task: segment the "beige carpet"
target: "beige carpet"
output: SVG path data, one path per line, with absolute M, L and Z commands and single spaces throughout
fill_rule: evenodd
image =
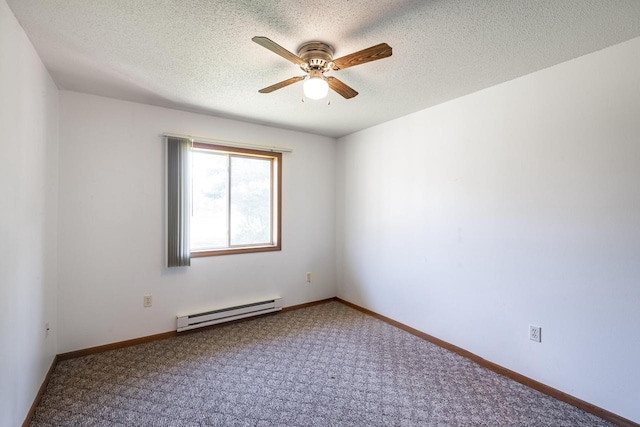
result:
M 30 426 L 377 426 L 607 426 L 612 424 L 485 369 L 466 359 L 337 302 L 331 302 L 307 308 L 254 319 L 188 335 L 61 362 L 57 366 Z

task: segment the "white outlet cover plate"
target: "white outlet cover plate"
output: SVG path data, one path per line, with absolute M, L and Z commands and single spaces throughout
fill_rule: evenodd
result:
M 529 334 L 530 340 L 537 342 L 541 342 L 541 327 L 533 325 L 529 325 Z

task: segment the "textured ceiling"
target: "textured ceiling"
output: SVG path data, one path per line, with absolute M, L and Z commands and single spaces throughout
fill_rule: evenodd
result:
M 35 46 L 59 88 L 254 122 L 332 136 L 341 136 L 503 82 L 618 43 L 640 35 L 640 0 L 333 0 L 297 1 L 283 0 L 8 0 L 8 3 Z M 322 101 L 301 102 L 302 82 L 266 95 L 257 90 L 301 73 L 301 69 L 251 41 L 255 35 L 266 36 L 296 54 L 299 44 L 316 39 L 334 45 L 336 58 L 385 41 L 393 48 L 393 57 L 331 73 L 361 93 L 357 97 L 347 101 L 333 93 L 329 107 Z

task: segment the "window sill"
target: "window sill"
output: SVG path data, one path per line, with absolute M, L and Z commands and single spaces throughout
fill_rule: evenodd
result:
M 281 245 L 270 245 L 268 246 L 261 246 L 238 248 L 208 250 L 194 251 L 190 253 L 191 258 L 195 258 L 215 256 L 237 254 L 252 253 L 274 251 L 281 251 Z

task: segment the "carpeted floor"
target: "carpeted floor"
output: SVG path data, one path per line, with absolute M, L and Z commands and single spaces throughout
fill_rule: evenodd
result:
M 183 336 L 61 362 L 57 366 L 30 426 L 377 426 L 610 426 L 605 421 L 485 369 L 466 359 L 337 302 L 330 302 L 308 308 L 267 316 Z

